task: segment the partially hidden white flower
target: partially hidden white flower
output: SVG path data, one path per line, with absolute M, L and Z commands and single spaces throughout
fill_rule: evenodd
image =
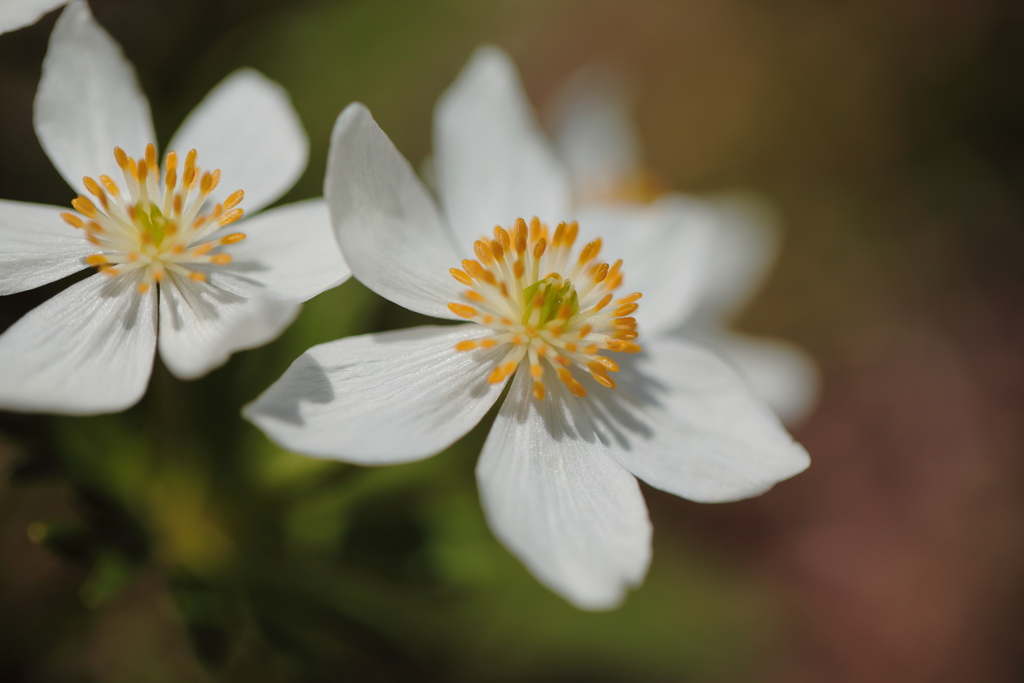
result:
M 66 3 L 68 0 L 1 0 L 0 5 L 0 34 L 16 30 L 34 23 L 47 13 Z
M 728 501 L 756 495 L 808 466 L 808 457 L 726 363 L 697 346 L 665 337 L 646 343 L 637 333 L 647 330 L 674 317 L 687 236 L 651 225 L 652 234 L 603 244 L 582 222 L 571 222 L 571 195 L 567 176 L 541 134 L 510 59 L 496 48 L 481 48 L 440 102 L 435 115 L 435 156 L 441 211 L 407 162 L 360 104 L 350 105 L 338 118 L 333 133 L 325 190 L 339 242 L 357 278 L 379 294 L 418 313 L 471 323 L 424 327 L 349 338 L 313 347 L 243 413 L 279 444 L 300 453 L 367 465 L 409 462 L 433 455 L 466 434 L 509 387 L 476 467 L 482 503 L 493 533 L 547 586 L 583 609 L 607 609 L 619 603 L 628 587 L 641 583 L 651 558 L 651 526 L 636 476 L 661 489 L 698 501 Z M 663 248 L 646 254 L 637 247 L 649 237 Z
M 283 88 L 250 69 L 226 77 L 189 115 L 171 141 L 164 159 L 158 159 L 148 102 L 137 86 L 134 70 L 111 37 L 94 20 L 85 1 L 75 0 L 66 7 L 53 31 L 36 100 L 35 125 L 40 142 L 59 172 L 80 194 L 72 203 L 75 210 L 0 200 L 0 295 L 32 289 L 94 265 L 100 271 L 78 282 L 22 317 L 0 337 L 0 409 L 86 414 L 117 411 L 134 404 L 145 391 L 157 346 L 169 371 L 184 379 L 197 377 L 224 362 L 232 352 L 260 345 L 274 338 L 293 320 L 303 301 L 345 280 L 350 275 L 333 235 L 326 203 L 319 198 L 272 209 L 237 224 L 243 209 L 252 214 L 276 200 L 293 185 L 306 166 L 309 142 Z
M 578 218 L 604 232 L 621 231 L 630 233 L 632 223 L 654 220 L 652 214 L 677 223 L 683 229 L 703 233 L 692 245 L 703 254 L 691 272 L 700 280 L 692 287 L 691 307 L 674 333 L 710 345 L 727 356 L 783 420 L 793 424 L 806 416 L 816 402 L 819 381 L 815 363 L 805 352 L 787 341 L 738 333 L 730 329 L 730 323 L 754 295 L 768 273 L 778 250 L 779 233 L 777 217 L 768 205 L 754 196 L 735 194 L 703 199 L 666 191 L 654 175 L 644 167 L 639 136 L 633 124 L 630 94 L 613 72 L 589 65 L 570 77 L 555 94 L 548 119 L 559 155 L 568 171 L 579 203 Z

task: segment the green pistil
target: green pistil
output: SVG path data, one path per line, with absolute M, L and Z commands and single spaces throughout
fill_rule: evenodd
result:
M 555 276 L 550 276 L 531 285 L 524 290 L 524 296 L 526 304 L 522 321 L 526 325 L 531 324 L 531 317 L 536 308 L 534 302 L 539 292 L 543 298 L 543 302 L 540 306 L 540 319 L 537 325 L 542 327 L 557 317 L 560 307 L 564 304 L 569 306 L 571 313 L 570 317 L 579 313 L 579 307 L 578 296 L 571 282 Z

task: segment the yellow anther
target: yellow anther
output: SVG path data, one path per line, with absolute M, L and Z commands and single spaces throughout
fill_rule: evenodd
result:
M 578 333 L 578 337 L 581 339 L 585 338 L 592 330 L 592 326 L 589 324 L 584 324 L 579 328 Z
M 206 281 L 207 278 L 205 274 L 199 271 L 191 271 L 189 274 L 189 279 L 193 281 L 201 282 Z
M 493 273 L 482 266 L 479 262 L 467 259 L 462 262 L 463 267 L 472 277 L 478 281 L 485 282 L 491 285 L 495 285 L 497 281 Z
M 616 309 L 614 314 L 616 317 L 621 316 L 627 316 L 635 311 L 639 308 L 638 304 L 634 303 L 628 303 L 630 304 L 621 305 Z
M 79 217 L 69 212 L 62 212 L 60 215 L 64 221 L 73 227 L 78 228 L 83 228 L 85 225 L 84 221 Z
M 561 246 L 565 233 L 567 227 L 564 222 L 560 222 L 557 226 L 555 230 L 554 235 L 552 239 L 552 247 L 555 248 Z
M 480 341 L 480 346 L 485 349 L 489 349 L 493 348 L 497 345 L 497 341 L 492 338 L 487 338 Z
M 538 259 L 542 257 L 546 249 L 546 239 L 541 237 L 534 247 L 533 252 L 534 259 Z
M 642 298 L 642 293 L 636 292 L 629 295 L 618 300 L 617 304 L 626 304 L 634 302 Z
M 487 243 L 481 239 L 474 242 L 474 251 L 481 264 L 486 265 L 490 264 L 493 260 L 493 256 Z
M 93 266 L 99 266 L 108 264 L 108 260 L 105 255 L 99 254 L 94 254 L 87 256 L 85 260 L 88 265 Z
M 513 268 L 513 273 L 516 278 L 522 278 L 525 273 L 525 267 L 522 261 L 520 259 L 514 263 Z
M 505 252 L 511 252 L 511 239 L 509 233 L 500 226 L 495 226 L 494 231 L 495 240 L 499 243 Z
M 509 376 L 515 371 L 517 365 L 514 361 L 509 361 L 494 368 L 488 377 L 488 382 L 492 384 L 498 384 Z
M 160 282 L 164 276 L 164 270 L 154 270 L 152 273 L 153 280 L 156 282 Z
M 140 159 L 135 170 L 136 172 L 136 178 L 141 182 L 145 182 L 149 167 L 145 159 Z
M 216 265 L 226 265 L 232 261 L 232 255 L 224 253 L 214 255 L 211 259 L 211 262 Z
M 590 364 L 596 363 L 604 367 L 607 371 L 614 372 L 619 372 L 619 365 L 613 360 L 605 356 L 595 356 Z
M 609 271 L 609 266 L 605 263 L 596 267 L 592 278 L 595 283 L 599 283 L 603 282 L 606 278 Z
M 578 348 L 577 344 L 570 342 L 565 344 L 565 350 L 571 353 L 575 353 L 578 349 Z
M 72 200 L 72 206 L 80 213 L 90 218 L 96 218 L 97 210 L 94 204 L 87 198 L 83 196 L 79 196 Z
M 213 179 L 211 173 L 207 172 L 202 175 L 200 182 L 200 192 L 204 194 L 209 194 L 213 186 Z
M 473 282 L 471 278 L 464 272 L 460 270 L 455 268 L 451 268 L 449 272 L 457 281 L 464 285 L 468 286 L 472 286 Z
M 625 330 L 617 332 L 613 335 L 615 339 L 626 340 L 631 340 L 636 338 L 640 335 L 634 331 Z
M 477 311 L 472 307 L 467 305 L 456 303 L 449 303 L 448 308 L 455 314 L 460 317 L 469 319 L 474 317 L 477 315 Z
M 612 293 L 608 293 L 594 306 L 594 310 L 599 311 L 603 309 L 612 301 L 613 297 Z
M 222 245 L 233 244 L 241 241 L 247 238 L 244 233 L 233 233 L 223 237 L 219 240 Z
M 534 216 L 531 220 L 529 226 L 529 239 L 531 242 L 535 242 L 542 237 L 542 226 L 538 217 Z
M 145 282 L 138 284 L 137 290 L 139 294 L 144 294 L 148 292 L 150 288 L 150 284 Z
M 118 166 L 123 170 L 127 170 L 129 166 L 129 158 L 122 148 L 118 147 L 114 147 L 114 152 L 115 160 Z
M 182 213 L 183 205 L 183 199 L 180 194 L 176 194 L 172 201 L 172 209 L 174 213 L 179 215 Z
M 166 156 L 165 161 L 165 171 L 168 172 L 175 171 L 177 168 L 178 159 L 176 151 L 169 151 Z
M 241 202 L 244 197 L 244 193 L 241 189 L 229 195 L 224 201 L 223 206 L 225 210 L 231 209 Z
M 501 243 L 497 240 L 492 240 L 489 246 L 494 259 L 499 261 L 503 259 L 505 250 Z
M 631 341 L 611 339 L 607 343 L 607 347 L 609 350 L 627 353 L 637 353 L 643 350 L 641 346 Z
M 215 169 L 211 175 L 211 179 L 210 190 L 211 192 L 217 188 L 219 184 L 221 176 L 221 172 L 220 169 Z
M 226 212 L 220 217 L 218 221 L 221 226 L 225 226 L 234 222 L 241 218 L 244 212 L 242 208 L 236 208 Z
M 101 175 L 99 179 L 106 191 L 111 195 L 115 197 L 120 197 L 120 190 L 116 184 L 109 176 Z
M 574 378 L 569 370 L 564 368 L 557 368 L 557 374 L 559 378 L 569 389 L 571 393 L 580 398 L 585 397 L 587 392 L 583 386 Z
M 83 183 L 88 191 L 95 196 L 99 197 L 103 197 L 105 193 L 93 178 L 87 176 L 83 178 Z
M 527 244 L 528 234 L 528 229 L 525 221 L 521 218 L 517 218 L 515 224 L 512 237 L 516 252 L 521 255 L 525 252 Z
M 474 290 L 468 290 L 464 295 L 466 299 L 475 303 L 482 304 L 486 304 L 486 299 L 480 294 Z
M 90 233 L 101 233 L 105 232 L 103 228 L 97 222 L 93 221 L 89 221 L 86 225 L 85 230 Z
M 597 368 L 591 367 L 592 372 L 591 373 L 592 377 L 599 383 L 608 388 L 615 388 L 616 384 L 614 380 L 609 377 L 601 366 L 597 366 Z
M 197 156 L 197 150 L 193 149 L 187 153 L 185 163 L 185 170 L 194 169 Z
M 535 381 L 533 384 L 533 395 L 536 400 L 541 401 L 544 399 L 546 394 L 544 384 L 540 381 Z
M 206 254 L 212 250 L 216 245 L 215 243 L 211 242 L 206 242 L 193 247 L 191 251 L 194 256 L 201 256 Z
M 558 313 L 558 318 L 562 320 L 568 320 L 572 314 L 572 310 L 570 306 L 566 304 L 562 304 L 559 308 Z
M 464 352 L 473 350 L 478 348 L 478 344 L 472 340 L 464 340 L 457 343 L 454 347 L 456 351 Z
M 157 154 L 155 145 L 148 143 L 145 149 L 145 159 L 149 167 L 155 169 L 157 168 Z
M 543 373 L 543 369 L 541 365 L 537 364 L 531 364 L 530 368 L 531 376 L 536 379 L 542 378 Z
M 570 247 L 574 244 L 578 234 L 578 230 L 579 226 L 577 221 L 573 221 L 567 225 L 565 234 L 563 237 L 563 246 Z

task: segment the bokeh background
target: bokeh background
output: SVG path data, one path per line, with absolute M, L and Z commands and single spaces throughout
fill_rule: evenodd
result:
M 316 298 L 281 340 L 239 355 L 200 382 L 180 383 L 158 364 L 144 402 L 120 415 L 90 419 L 0 414 L 0 680 L 13 682 L 372 681 L 684 681 L 815 682 L 1018 681 L 1024 677 L 1024 7 L 1013 0 L 344 0 L 93 0 L 94 12 L 136 65 L 163 143 L 209 88 L 238 66 L 253 65 L 289 89 L 313 144 L 309 169 L 285 201 L 320 195 L 330 127 L 344 104 L 360 99 L 413 163 L 429 154 L 432 105 L 479 42 L 495 42 L 510 51 L 538 108 L 581 64 L 613 64 L 633 89 L 647 161 L 666 186 L 696 195 L 744 188 L 771 199 L 786 230 L 777 267 L 737 327 L 794 341 L 813 354 L 823 373 L 819 404 L 793 432 L 812 454 L 812 468 L 756 500 L 704 507 L 645 488 L 655 527 L 655 558 L 646 584 L 613 613 L 580 613 L 537 584 L 488 532 L 477 501 L 472 468 L 486 429 L 481 427 L 439 457 L 414 465 L 368 470 L 282 453 L 237 413 L 310 345 L 345 335 L 414 325 L 421 321 L 351 282 Z M 31 128 L 31 105 L 54 14 L 32 27 L 0 37 L 0 198 L 66 205 L 73 196 L 44 156 Z M 68 283 L 0 299 L 0 330 Z

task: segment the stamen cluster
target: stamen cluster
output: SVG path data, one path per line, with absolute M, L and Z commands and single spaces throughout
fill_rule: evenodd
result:
M 574 365 L 592 376 L 599 383 L 610 388 L 617 386 L 608 374 L 619 369 L 613 360 L 599 353 L 603 350 L 631 353 L 639 352 L 635 318 L 629 316 L 637 310 L 641 293 L 634 293 L 616 300 L 612 292 L 622 284 L 621 259 L 611 265 L 597 260 L 603 244 L 599 238 L 585 245 L 574 260 L 571 256 L 578 232 L 578 223 L 559 223 L 553 234 L 534 216 L 529 225 L 520 217 L 510 231 L 495 226 L 493 239 L 484 238 L 474 242 L 475 259 L 462 260 L 463 269 L 450 269 L 453 278 L 470 288 L 463 294 L 467 303 L 449 303 L 449 309 L 457 315 L 494 329 L 495 334 L 479 341 L 465 340 L 455 346 L 459 352 L 508 345 L 510 350 L 489 375 L 488 382 L 499 383 L 514 373 L 522 362 L 529 361 L 535 399 L 544 400 L 544 361 L 575 396 L 584 397 L 587 391 L 569 371 Z
M 205 273 L 195 267 L 202 265 L 224 265 L 231 262 L 231 255 L 224 253 L 211 253 L 216 247 L 236 243 L 246 238 L 243 233 L 234 233 L 212 240 L 208 239 L 212 233 L 242 217 L 244 211 L 237 207 L 245 195 L 242 190 L 236 191 L 205 214 L 200 214 L 205 202 L 220 181 L 220 171 L 204 172 L 196 165 L 197 151 L 192 149 L 186 156 L 179 183 L 177 155 L 173 150 L 166 155 L 162 174 L 154 145 L 148 144 L 144 155 L 136 161 L 119 148 L 114 148 L 114 156 L 123 173 L 128 193 L 127 198 L 109 176 L 101 175 L 98 182 L 90 177 L 82 178 L 86 188 L 98 201 L 99 207 L 87 197 L 79 196 L 71 202 L 78 213 L 65 212 L 61 215 L 67 223 L 84 231 L 88 241 L 101 248 L 101 252 L 87 256 L 86 262 L 108 275 L 115 276 L 141 269 L 146 269 L 137 291 L 145 293 L 169 272 L 198 282 L 206 279 Z

